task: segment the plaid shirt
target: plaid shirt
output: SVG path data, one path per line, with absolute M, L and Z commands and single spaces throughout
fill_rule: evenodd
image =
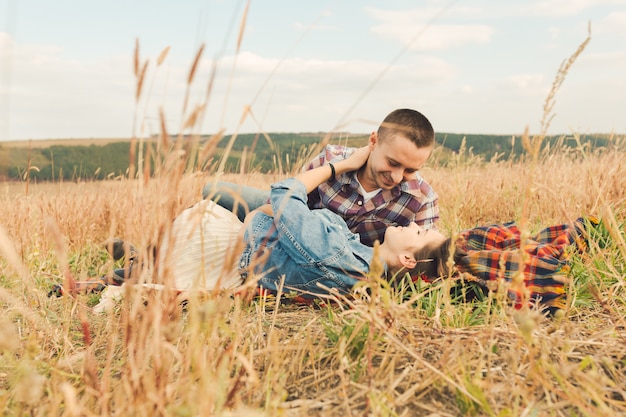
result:
M 438 196 L 427 182 L 417 172 L 414 179 L 404 182 L 390 190 L 382 190 L 366 203 L 359 190 L 359 185 L 355 171 L 338 175 L 335 182 L 329 181 L 321 184 L 318 188 L 308 195 L 308 204 L 311 209 L 327 208 L 343 217 L 349 227 L 354 233 L 358 233 L 363 244 L 373 246 L 376 239 L 383 243 L 385 230 L 389 226 L 406 226 L 413 221 L 425 229 L 434 229 L 439 218 L 439 210 L 437 204 Z M 323 151 L 306 166 L 307 171 L 327 163 L 344 159 L 353 153 L 357 149 L 336 145 L 327 145 Z
M 521 233 L 515 222 L 478 227 L 461 232 L 456 242 L 456 247 L 467 253 L 456 266 L 459 271 L 469 274 L 485 286 L 491 287 L 490 282 L 502 282 L 511 283 L 520 270 L 520 265 L 523 261 L 523 282 L 530 301 L 539 302 L 547 308 L 565 308 L 565 288 L 566 276 L 569 268 L 568 263 L 569 253 L 567 248 L 574 244 L 580 250 L 585 249 L 584 232 L 585 220 L 580 218 L 573 224 L 562 224 L 546 228 L 524 242 L 523 249 L 524 261 L 520 252 L 521 240 Z M 524 298 L 522 292 L 513 285 L 507 285 L 507 292 L 517 308 L 521 308 Z M 587 218 L 593 224 L 597 224 L 597 219 Z

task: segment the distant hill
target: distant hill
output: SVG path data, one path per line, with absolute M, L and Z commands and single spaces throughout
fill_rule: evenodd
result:
M 66 139 L 0 142 L 0 180 L 22 179 L 28 171 L 31 179 L 48 180 L 73 180 L 78 179 L 97 180 L 127 175 L 131 161 L 131 140 L 122 138 L 102 139 Z M 322 132 L 309 133 L 241 134 L 237 136 L 225 165 L 225 170 L 229 172 L 240 172 L 243 159 L 246 168 L 245 172 L 255 171 L 264 172 L 292 172 L 317 153 L 326 135 Z M 461 151 L 484 160 L 517 158 L 524 154 L 521 138 L 504 135 L 489 135 L 437 133 L 436 139 L 438 146 L 433 163 L 445 165 L 451 157 Z M 182 139 L 189 166 L 213 169 L 217 166 L 231 136 L 225 136 L 219 140 L 207 161 L 198 161 L 198 153 L 213 138 L 207 135 Z M 329 141 L 349 146 L 364 146 L 367 142 L 369 134 L 351 134 L 343 133 L 334 135 Z M 581 143 L 590 148 L 605 147 L 611 143 L 610 135 L 588 135 L 580 138 Z M 578 145 L 573 137 L 563 136 L 547 137 L 544 143 L 546 147 L 566 146 L 573 147 Z M 152 155 L 151 168 L 159 145 L 159 138 L 143 139 L 143 156 Z M 135 141 L 133 163 L 137 166 L 139 152 Z M 176 141 L 177 137 L 170 137 L 170 144 Z

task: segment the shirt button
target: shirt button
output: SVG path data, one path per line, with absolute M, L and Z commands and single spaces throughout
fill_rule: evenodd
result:
M 359 200 L 357 203 L 360 207 L 363 203 L 363 202 Z

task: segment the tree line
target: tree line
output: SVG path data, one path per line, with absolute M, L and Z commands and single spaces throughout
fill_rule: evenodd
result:
M 140 163 L 139 158 L 152 159 L 148 164 L 152 173 L 158 164 L 157 159 L 156 140 L 145 140 L 141 153 L 137 147 L 137 143 L 129 140 L 104 144 L 74 145 L 55 145 L 37 148 L 0 146 L 0 179 L 6 180 L 31 179 L 43 181 L 68 180 L 101 180 L 128 176 L 131 166 L 137 167 Z M 224 166 L 226 172 L 241 172 L 243 164 L 244 172 L 292 172 L 317 152 L 326 135 L 322 132 L 308 133 L 241 134 L 236 137 Z M 487 160 L 497 157 L 501 159 L 519 158 L 525 154 L 521 138 L 502 135 L 476 135 L 437 133 L 436 141 L 444 156 L 437 159 L 437 163 L 446 164 L 451 156 L 462 152 Z M 231 136 L 225 136 L 216 144 L 214 152 L 204 161 L 200 161 L 202 147 L 211 137 L 182 138 L 188 166 L 206 170 L 215 169 L 220 162 Z M 544 149 L 551 147 L 576 147 L 581 145 L 589 148 L 608 147 L 612 141 L 605 135 L 589 135 L 576 140 L 572 137 L 562 136 L 544 138 Z M 329 141 L 350 146 L 361 146 L 367 143 L 368 134 L 335 136 Z M 171 138 L 172 143 L 177 139 Z

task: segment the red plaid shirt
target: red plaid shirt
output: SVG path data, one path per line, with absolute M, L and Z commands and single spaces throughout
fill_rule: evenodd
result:
M 383 243 L 385 230 L 389 226 L 406 226 L 413 221 L 425 229 L 434 229 L 439 218 L 439 210 L 437 204 L 438 196 L 427 182 L 417 172 L 414 179 L 404 182 L 390 190 L 382 190 L 366 203 L 359 191 L 359 184 L 356 178 L 356 172 L 349 172 L 337 176 L 336 181 L 322 183 L 318 188 L 308 195 L 308 204 L 311 209 L 327 208 L 343 217 L 349 227 L 354 233 L 358 233 L 363 244 L 373 246 L 376 239 Z M 324 150 L 305 167 L 308 170 L 321 166 L 327 163 L 344 159 L 353 153 L 356 149 L 338 145 L 327 145 Z
M 538 302 L 547 307 L 563 309 L 565 305 L 565 287 L 569 256 L 568 247 L 573 244 L 580 250 L 584 250 L 585 224 L 586 220 L 597 225 L 597 218 L 578 219 L 574 224 L 564 224 L 548 227 L 522 243 L 520 230 L 514 222 L 478 227 L 461 232 L 456 242 L 457 247 L 467 253 L 456 266 L 458 270 L 470 274 L 488 287 L 488 282 L 506 282 L 508 294 L 518 308 L 522 306 L 524 299 Z M 510 284 L 521 269 L 523 270 L 523 286 L 521 290 Z M 522 261 L 521 247 L 523 247 L 523 255 L 526 259 Z M 528 298 L 521 293 L 527 291 Z

